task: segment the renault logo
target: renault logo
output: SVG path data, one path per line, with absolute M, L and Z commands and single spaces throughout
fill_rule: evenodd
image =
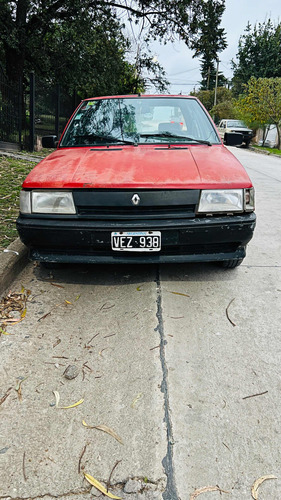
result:
M 139 198 L 138 194 L 135 194 L 133 195 L 131 200 L 134 205 L 138 205 L 140 202 L 140 196 Z

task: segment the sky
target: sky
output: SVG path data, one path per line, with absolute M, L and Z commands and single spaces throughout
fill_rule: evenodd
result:
M 243 33 L 249 21 L 253 27 L 256 23 L 262 23 L 270 19 L 276 23 L 281 22 L 281 0 L 225 0 L 226 9 L 222 17 L 221 25 L 226 31 L 228 47 L 222 52 L 219 55 L 220 62 L 219 69 L 228 80 L 232 78 L 231 60 L 235 59 L 238 49 L 238 40 Z M 189 94 L 194 88 L 198 90 L 200 86 L 201 77 L 200 70 L 200 60 L 197 58 L 192 58 L 193 52 L 188 49 L 185 44 L 180 42 L 163 45 L 160 43 L 156 42 L 151 45 L 152 54 L 153 53 L 166 72 L 167 78 L 171 83 L 169 89 L 169 93 L 174 94 Z

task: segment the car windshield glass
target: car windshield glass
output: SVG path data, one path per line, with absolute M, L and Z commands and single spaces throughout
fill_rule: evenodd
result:
M 63 147 L 69 147 L 118 144 L 135 144 L 164 143 L 219 144 L 220 140 L 208 116 L 197 100 L 191 98 L 175 97 L 134 97 L 130 98 L 112 98 L 83 101 L 67 128 L 60 144 Z
M 241 127 L 246 128 L 246 126 L 242 121 L 238 120 L 230 120 L 227 122 L 227 126 L 230 127 Z

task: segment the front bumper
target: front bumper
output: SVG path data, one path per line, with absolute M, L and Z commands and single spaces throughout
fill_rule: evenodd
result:
M 150 263 L 220 261 L 235 259 L 241 259 L 245 256 L 247 243 L 251 240 L 255 226 L 256 218 L 254 213 L 240 215 L 204 217 L 188 219 L 150 220 L 99 221 L 75 219 L 63 217 L 59 218 L 20 216 L 17 220 L 17 229 L 22 241 L 29 249 L 30 259 L 48 262 L 75 263 Z M 126 251 L 118 252 L 111 250 L 111 231 L 140 231 L 161 231 L 162 239 L 162 247 L 160 252 L 147 253 L 133 252 Z

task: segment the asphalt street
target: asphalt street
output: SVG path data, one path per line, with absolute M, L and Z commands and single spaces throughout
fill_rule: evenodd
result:
M 281 159 L 260 155 L 246 149 L 230 148 L 246 168 L 256 188 L 257 227 L 243 264 L 235 270 L 224 270 L 213 264 L 114 266 L 68 266 L 50 271 L 30 262 L 10 287 L 12 292 L 26 293 L 26 314 L 0 338 L 1 357 L 0 368 L 0 499 L 22 499 L 53 498 L 86 500 L 102 494 L 85 480 L 84 473 L 91 475 L 118 497 L 131 500 L 192 500 L 198 494 L 207 499 L 251 500 L 253 484 L 259 500 L 281 500 L 281 419 L 280 404 L 281 382 L 280 370 L 281 350 L 281 232 Z M 65 369 L 74 365 L 77 376 L 70 380 L 65 377 Z

